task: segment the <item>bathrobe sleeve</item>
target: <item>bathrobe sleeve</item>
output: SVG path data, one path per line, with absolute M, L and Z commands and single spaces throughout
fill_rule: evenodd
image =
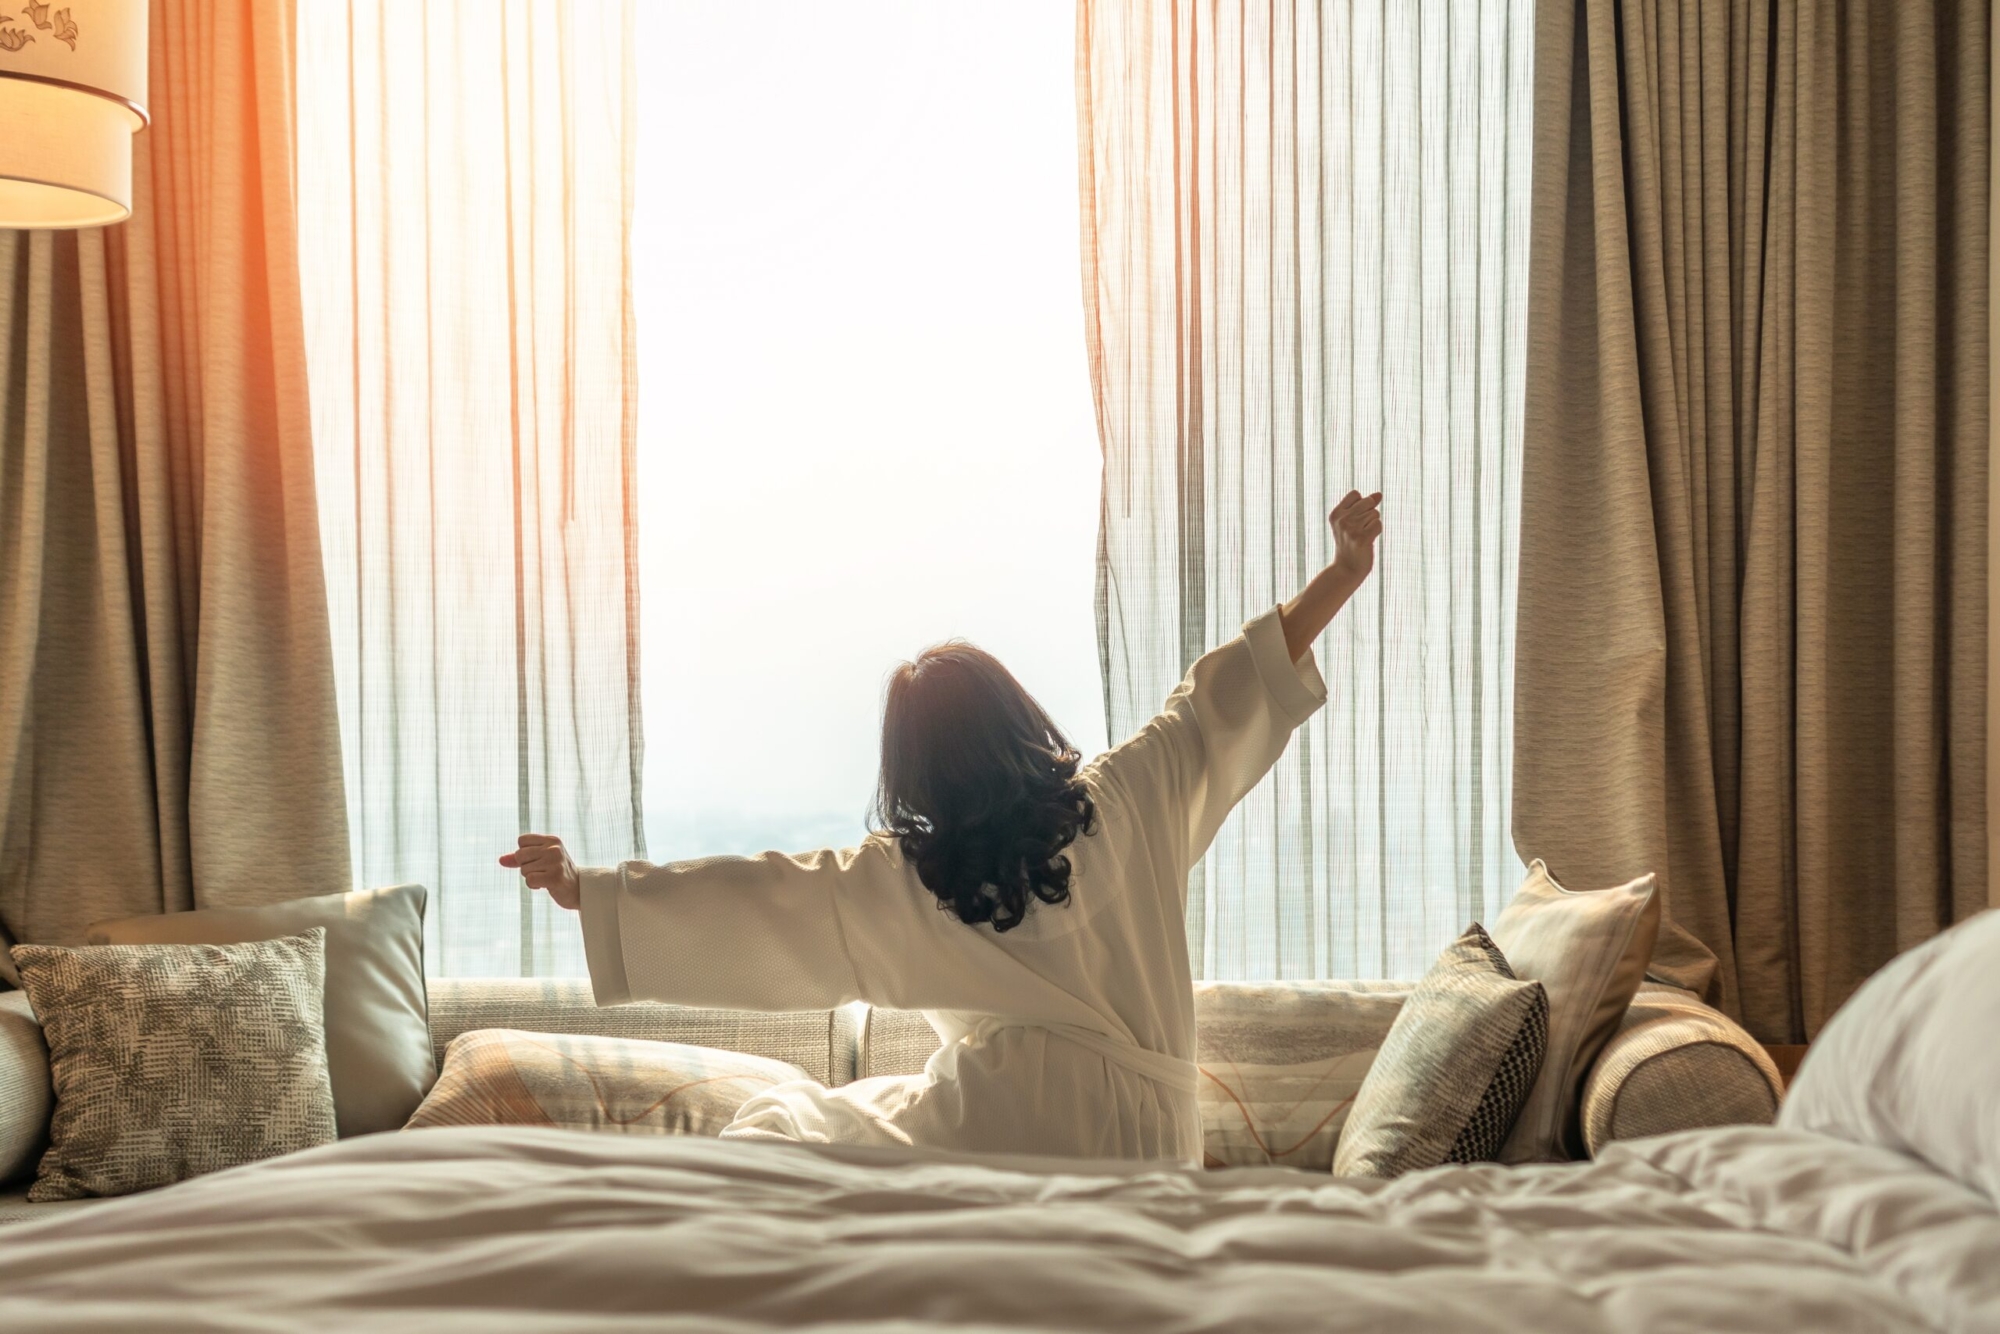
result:
M 840 887 L 893 903 L 902 875 L 882 846 L 872 840 L 857 848 L 792 855 L 773 852 L 747 857 L 717 857 L 659 865 L 636 862 L 581 871 L 581 912 L 587 960 L 598 1005 L 615 1005 L 642 998 L 689 1005 L 774 1011 L 828 1009 L 864 996 L 847 940 Z
M 1273 768 L 1295 729 L 1323 705 L 1328 695 L 1310 649 L 1296 664 L 1291 658 L 1277 607 L 1247 622 L 1241 635 L 1198 659 L 1159 713 L 1133 737 L 1097 761 L 1099 772 L 1121 791 L 1136 818 L 1171 825 L 1180 835 L 1180 868 L 1183 872 L 1201 858 L 1232 809 Z

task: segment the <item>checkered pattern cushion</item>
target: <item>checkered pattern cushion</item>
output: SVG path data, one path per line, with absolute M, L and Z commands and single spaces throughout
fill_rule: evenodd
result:
M 1444 951 L 1404 1004 L 1356 1096 L 1333 1161 L 1334 1173 L 1388 1178 L 1443 1163 L 1487 1160 L 1497 1154 L 1535 1082 L 1548 1041 L 1548 997 L 1540 983 L 1518 980 L 1486 932 L 1476 924 Z

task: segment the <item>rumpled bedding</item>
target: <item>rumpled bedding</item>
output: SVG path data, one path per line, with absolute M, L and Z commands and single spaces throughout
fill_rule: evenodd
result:
M 1385 1182 L 1347 1181 L 1285 1169 L 1200 1170 L 504 1128 L 430 1130 L 364 1137 L 0 1232 L 0 1330 L 227 1329 L 628 1330 L 1274 1331 L 1837 1331 L 2000 1330 L 2000 1216 L 1986 1197 L 1901 1154 L 1796 1131 L 1742 1126 L 1616 1144 L 1594 1163 L 1522 1168 L 1448 1167 Z

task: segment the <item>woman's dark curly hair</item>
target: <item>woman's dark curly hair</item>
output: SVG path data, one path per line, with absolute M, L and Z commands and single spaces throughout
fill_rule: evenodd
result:
M 989 923 L 1001 933 L 1023 922 L 1031 897 L 1047 904 L 1064 904 L 1070 897 L 1071 866 L 1062 849 L 1094 827 L 1095 807 L 1078 772 L 1080 756 L 1044 710 L 997 659 L 970 644 L 954 641 L 930 648 L 895 670 L 888 683 L 884 713 L 880 778 L 874 810 L 875 829 L 899 839 L 905 855 L 944 909 L 968 924 Z

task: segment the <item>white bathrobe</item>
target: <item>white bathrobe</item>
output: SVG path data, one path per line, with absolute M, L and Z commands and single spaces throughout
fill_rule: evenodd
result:
M 807 1081 L 780 1085 L 749 1100 L 725 1133 L 733 1136 L 1194 1162 L 1201 1160 L 1192 982 L 1184 925 L 1186 878 L 1235 804 L 1270 770 L 1296 728 L 1325 701 L 1325 687 L 1310 654 L 1293 664 L 1276 609 L 1248 622 L 1241 636 L 1202 657 L 1140 733 L 1080 770 L 1096 806 L 1096 830 L 1070 845 L 1071 899 L 1062 906 L 1031 902 L 1023 923 L 1006 932 L 965 924 L 940 908 L 892 839 L 873 835 L 856 848 L 800 854 L 721 857 L 657 866 L 636 862 L 582 872 L 582 925 L 597 1003 L 655 999 L 699 1006 L 775 1011 L 831 1008 L 855 1000 L 923 1012 L 944 1044 L 920 1075 L 866 1078 L 832 1090 Z

